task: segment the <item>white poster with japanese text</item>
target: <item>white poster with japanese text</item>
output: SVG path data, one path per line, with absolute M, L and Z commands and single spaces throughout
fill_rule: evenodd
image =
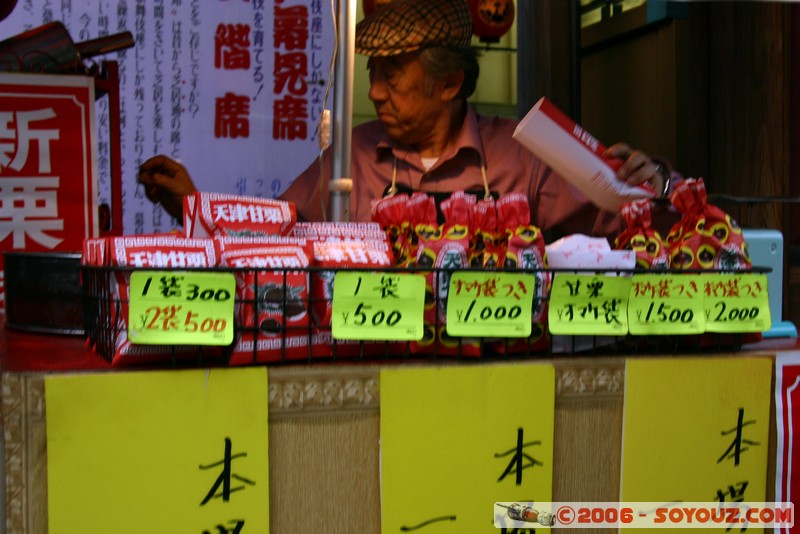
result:
M 20 0 L 10 16 L 0 23 L 0 40 L 52 21 L 62 21 L 77 44 L 100 36 L 130 31 L 136 43 L 133 48 L 96 57 L 94 61 L 118 60 L 120 80 L 123 217 L 124 235 L 170 231 L 178 225 L 158 206 L 151 205 L 137 181 L 138 166 L 152 155 L 167 154 L 184 163 L 199 190 L 272 197 L 281 193 L 318 155 L 317 123 L 324 107 L 332 103 L 332 95 L 326 103 L 326 90 L 334 40 L 332 3 L 315 0 Z M 100 98 L 97 103 L 100 203 L 108 203 L 111 147 L 108 132 L 108 99 Z

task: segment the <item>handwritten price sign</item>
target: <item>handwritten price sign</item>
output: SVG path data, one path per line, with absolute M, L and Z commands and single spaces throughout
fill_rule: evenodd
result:
M 700 277 L 687 274 L 638 274 L 633 276 L 628 308 L 629 332 L 634 335 L 701 334 L 705 328 L 704 301 L 701 289 Z
M 598 275 L 579 275 L 563 273 L 556 273 L 552 287 L 548 315 L 548 321 L 550 332 L 557 335 L 625 335 L 628 329 L 627 305 L 631 282 L 630 278 Z
M 481 272 L 454 272 L 451 278 L 448 292 L 446 329 L 449 336 L 488 337 L 527 337 L 531 335 L 533 295 L 536 283 L 535 276 L 528 274 Z
M 182 272 L 166 271 L 149 271 L 131 273 L 128 330 L 130 342 L 142 344 L 189 345 L 230 345 L 233 340 L 233 316 L 235 296 L 235 278 L 229 273 Z
M 771 319 L 766 274 L 702 274 L 702 289 L 705 299 L 705 309 L 706 331 L 722 333 L 761 332 L 771 329 Z
M 332 309 L 332 335 L 335 340 L 421 340 L 424 334 L 423 317 L 425 298 L 425 279 L 423 275 L 403 274 L 352 272 L 340 271 L 335 274 Z

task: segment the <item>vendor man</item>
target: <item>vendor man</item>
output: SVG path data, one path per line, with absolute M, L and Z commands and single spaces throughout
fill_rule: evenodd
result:
M 620 230 L 620 214 L 601 211 L 533 154 L 511 138 L 518 120 L 479 116 L 466 100 L 474 92 L 479 72 L 475 51 L 470 47 L 472 31 L 471 19 L 466 0 L 396 0 L 374 11 L 357 25 L 355 51 L 368 57 L 369 95 L 377 113 L 377 120 L 355 127 L 352 134 L 351 176 L 354 182 L 351 197 L 351 218 L 356 221 L 371 220 L 371 200 L 399 191 L 421 191 L 445 195 L 458 190 L 475 191 L 482 195 L 486 189 L 497 195 L 524 191 L 529 198 L 533 224 L 561 236 L 576 232 L 608 237 Z M 180 218 L 183 196 L 195 191 L 186 169 L 166 156 L 155 156 L 142 165 L 139 178 L 150 200 L 161 203 L 172 216 Z M 632 185 L 647 182 L 664 197 L 669 191 L 668 171 L 645 154 L 622 143 L 610 147 L 607 154 L 625 160 L 616 177 Z M 290 185 L 280 198 L 294 202 L 300 219 L 322 221 L 328 197 L 325 180 L 320 184 L 319 160 L 314 163 Z M 330 163 L 330 149 L 323 164 Z

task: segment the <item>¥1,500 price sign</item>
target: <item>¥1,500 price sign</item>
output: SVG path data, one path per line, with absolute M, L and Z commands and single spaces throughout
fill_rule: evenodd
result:
M 181 272 L 163 271 L 131 272 L 128 329 L 128 335 L 131 342 L 141 344 L 192 345 L 230 345 L 233 340 L 233 316 L 235 296 L 235 279 L 232 273 Z
M 701 289 L 700 276 L 691 274 L 635 274 L 632 279 L 628 308 L 629 332 L 634 335 L 698 334 L 705 330 L 704 301 Z
M 529 274 L 490 272 L 463 272 L 459 271 L 452 274 L 448 291 L 446 331 L 451 336 L 486 337 L 527 337 L 531 335 L 532 325 L 532 306 L 536 280 L 534 276 Z
M 334 282 L 331 325 L 333 338 L 344 340 L 422 340 L 424 331 L 423 320 L 425 297 L 425 279 L 422 275 L 399 273 L 395 274 L 339 271 L 335 274 Z
M 702 274 L 702 289 L 704 296 L 706 332 L 727 333 L 762 332 L 771 329 L 771 318 L 768 295 L 767 278 L 765 274 L 748 273 L 742 274 L 720 274 Z

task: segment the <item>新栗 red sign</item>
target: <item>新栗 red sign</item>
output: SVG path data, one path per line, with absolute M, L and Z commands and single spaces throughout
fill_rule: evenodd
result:
M 0 73 L 0 252 L 16 250 L 35 252 L 80 252 L 84 238 L 98 236 L 97 206 L 96 132 L 94 100 L 94 80 L 86 76 Z M 0 288 L 0 303 L 4 304 L 5 287 Z M 4 261 L 0 255 L 0 269 Z

